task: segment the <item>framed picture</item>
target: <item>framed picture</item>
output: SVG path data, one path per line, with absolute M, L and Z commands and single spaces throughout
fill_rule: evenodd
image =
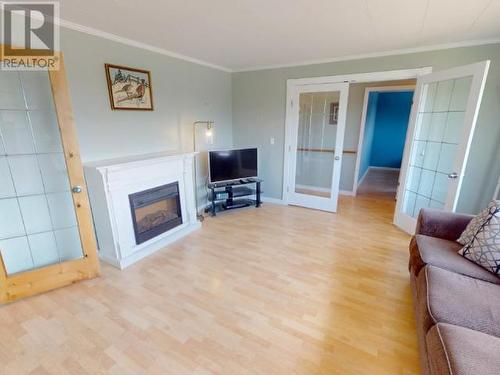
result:
M 105 64 L 106 75 L 110 102 L 112 110 L 153 110 L 153 104 L 151 78 L 149 71 L 109 64 Z
M 331 103 L 330 104 L 329 123 L 329 124 L 333 125 L 337 125 L 338 121 L 338 115 L 339 107 L 339 103 L 333 102 Z

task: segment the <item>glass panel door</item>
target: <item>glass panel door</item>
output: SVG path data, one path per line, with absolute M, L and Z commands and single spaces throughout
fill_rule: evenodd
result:
M 456 79 L 425 84 L 423 88 L 426 92 L 425 105 L 420 108 L 417 117 L 416 131 L 414 136 L 412 148 L 413 152 L 410 159 L 410 166 L 404 204 L 404 213 L 416 218 L 421 208 L 428 207 L 444 209 L 446 204 L 449 182 L 454 175 L 454 163 L 464 126 L 464 118 L 472 77 Z
M 409 134 L 405 148 L 405 158 L 403 164 L 401 189 L 398 193 L 398 201 L 395 218 L 395 223 L 410 233 L 414 232 L 418 215 L 422 208 L 433 208 L 451 211 L 455 209 L 479 106 L 488 66 L 487 62 L 452 69 L 422 76 L 418 79 L 416 101 L 412 115 Z
M 294 122 L 292 128 L 290 149 L 292 153 L 293 168 L 289 177 L 288 194 L 288 203 L 330 211 L 336 211 L 339 187 L 341 162 L 345 124 L 348 84 L 336 84 L 310 85 L 299 87 L 296 93 L 296 101 L 297 105 L 294 112 Z
M 297 155 L 295 185 L 295 192 L 300 193 L 330 198 L 332 193 L 332 179 L 334 167 L 334 153 L 335 149 L 340 92 L 317 92 L 315 93 L 301 93 L 299 97 L 299 118 L 297 138 Z
M 0 71 L 0 250 L 7 275 L 11 275 L 83 257 L 83 253 L 64 153 L 47 71 L 28 72 Z

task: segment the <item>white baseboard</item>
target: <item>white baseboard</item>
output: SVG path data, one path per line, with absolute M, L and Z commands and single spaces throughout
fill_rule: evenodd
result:
M 307 185 L 296 185 L 296 187 L 313 191 L 324 192 L 328 193 L 332 190 L 330 188 L 326 188 L 313 186 Z M 339 193 L 340 195 L 353 196 L 356 194 L 352 191 L 346 190 L 340 190 Z
M 298 188 L 308 190 L 321 192 L 325 192 L 327 193 L 331 191 L 331 189 L 329 188 L 319 187 L 310 185 L 296 184 L 296 188 Z
M 340 190 L 339 193 L 340 195 L 351 196 L 355 196 L 355 195 L 354 191 L 344 190 Z
M 401 168 L 389 167 L 383 167 L 375 166 L 371 166 L 367 169 L 370 170 L 368 169 L 382 170 L 399 171 L 400 169 Z
M 262 202 L 276 204 L 282 205 L 286 205 L 286 203 L 281 199 L 269 197 L 262 196 L 261 198 Z

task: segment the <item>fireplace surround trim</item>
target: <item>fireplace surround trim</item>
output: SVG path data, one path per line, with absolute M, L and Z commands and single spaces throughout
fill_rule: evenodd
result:
M 202 226 L 197 219 L 196 214 L 194 193 L 193 162 L 195 153 L 160 153 L 147 155 L 100 161 L 88 163 L 84 166 L 98 242 L 100 259 L 122 269 L 159 250 Z M 137 244 L 133 225 L 129 195 L 141 191 L 172 183 L 178 182 L 178 186 L 182 220 L 181 224 L 144 242 Z

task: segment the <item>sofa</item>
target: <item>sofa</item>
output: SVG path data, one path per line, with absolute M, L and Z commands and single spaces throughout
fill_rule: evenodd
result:
M 418 218 L 416 232 L 411 240 L 409 248 L 410 252 L 409 269 L 416 315 L 417 332 L 419 343 L 421 369 L 423 374 L 484 375 L 500 374 L 500 278 L 458 254 L 462 245 L 456 242 L 473 216 L 430 209 L 422 209 Z

